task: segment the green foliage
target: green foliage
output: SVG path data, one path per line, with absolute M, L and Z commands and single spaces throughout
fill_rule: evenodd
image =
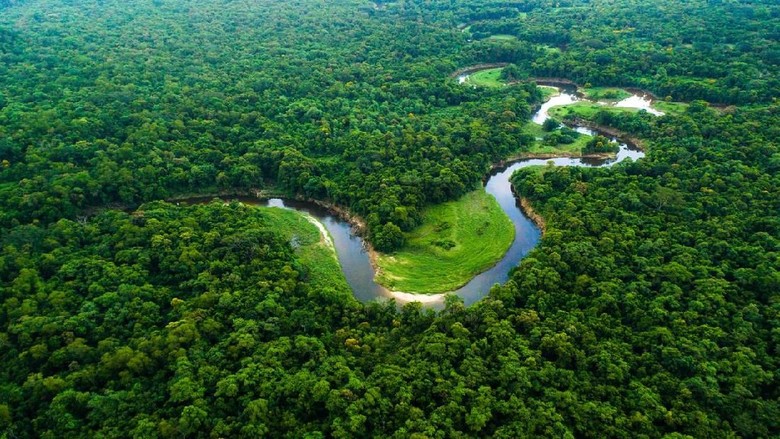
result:
M 336 283 L 327 287 L 311 277 L 286 238 L 278 233 L 301 236 L 300 249 L 319 243 L 319 231 L 295 212 L 219 203 L 183 208 L 153 202 L 130 214 L 108 210 L 84 222 L 61 220 L 37 231 L 47 238 L 33 249 L 29 236 L 4 235 L 2 250 L 4 288 L 2 338 L 8 349 L 3 349 L 3 391 L 0 419 L 6 428 L 14 419 L 13 430 L 17 436 L 91 436 L 98 431 L 111 437 L 145 429 L 163 430 L 162 435 L 192 434 L 216 427 L 213 417 L 226 407 L 216 401 L 239 392 L 228 384 L 241 359 L 257 354 L 266 342 L 295 328 L 308 328 L 300 334 L 316 334 L 325 320 L 312 318 L 315 314 L 327 315 L 321 308 L 299 305 L 314 300 L 322 305 L 336 303 L 343 312 L 355 304 Z M 295 339 L 302 356 L 317 355 L 317 342 Z M 27 413 L 37 413 L 35 423 L 24 422 Z M 331 252 L 330 269 L 339 270 Z M 328 263 L 327 257 L 309 262 Z
M 619 151 L 619 145 L 608 138 L 601 135 L 596 135 L 591 138 L 586 144 L 582 151 L 583 154 L 604 153 L 613 153 Z
M 542 129 L 547 132 L 550 132 L 557 129 L 562 124 L 557 119 L 550 117 L 546 119 L 542 125 Z
M 590 120 L 595 120 L 600 113 L 609 113 L 613 115 L 620 115 L 626 113 L 635 113 L 641 111 L 635 108 L 620 107 L 606 106 L 595 103 L 587 102 L 576 102 L 572 104 L 552 107 L 548 112 L 551 116 L 565 120 L 569 120 L 575 118 L 580 118 Z
M 491 58 L 483 61 L 498 61 L 514 63 L 530 71 L 531 76 L 565 78 L 580 84 L 609 87 L 630 86 L 648 89 L 660 96 L 669 96 L 674 100 L 702 99 L 712 102 L 740 104 L 771 101 L 771 97 L 780 95 L 777 80 L 780 53 L 771 36 L 778 25 L 777 5 L 765 2 L 761 4 L 739 4 L 698 0 L 684 4 L 676 0 L 642 1 L 624 0 L 600 4 L 579 0 L 558 3 L 548 2 L 530 2 L 520 6 L 494 3 L 490 5 L 472 0 L 457 8 L 469 17 L 472 35 L 510 34 L 519 37 L 515 43 L 503 42 L 506 47 L 500 50 L 486 42 L 473 43 L 474 50 L 489 54 Z M 524 19 L 516 19 L 517 6 L 526 14 Z
M 20 437 L 774 437 L 780 429 L 779 336 L 780 139 L 778 13 L 777 2 L 621 0 L 611 2 L 460 0 L 449 2 L 270 2 L 40 0 L 0 2 L 0 398 L 0 436 Z M 523 73 L 609 87 L 639 87 L 688 104 L 660 119 L 640 112 L 592 112 L 593 120 L 645 138 L 648 157 L 606 169 L 537 167 L 514 176 L 514 186 L 548 222 L 545 237 L 503 284 L 471 308 L 451 297 L 440 314 L 412 305 L 360 304 L 345 295 L 330 253 L 320 253 L 315 229 L 296 220 L 235 204 L 182 207 L 152 201 L 186 193 L 245 192 L 262 188 L 331 201 L 367 219 L 370 240 L 391 249 L 420 224 L 440 225 L 442 235 L 457 229 L 455 220 L 422 222 L 430 206 L 461 198 L 480 182 L 493 162 L 541 146 L 533 140 L 544 132 L 524 125 L 542 93 L 531 84 L 478 89 L 460 86 L 448 76 L 460 67 L 489 62 L 512 63 Z M 458 240 L 445 235 L 430 245 L 443 254 L 456 253 Z M 738 105 L 721 113 L 699 100 Z M 517 39 L 489 40 L 489 35 L 513 35 Z M 138 211 L 112 210 L 147 203 Z
M 494 69 L 489 69 L 481 70 L 470 75 L 469 74 L 468 83 L 470 85 L 481 87 L 489 87 L 498 88 L 506 85 L 506 79 L 504 76 L 504 72 L 505 68 L 496 68 Z
M 405 242 L 405 238 L 401 229 L 390 221 L 381 227 L 381 230 L 375 232 L 373 236 L 374 244 L 377 250 L 382 251 L 392 251 L 402 247 Z
M 661 422 L 669 435 L 698 437 L 720 429 L 727 418 L 735 435 L 764 436 L 780 427 L 775 421 L 749 421 L 741 415 L 753 397 L 762 400 L 760 413 L 750 419 L 774 419 L 779 406 L 764 399 L 775 397 L 777 355 L 764 344 L 779 316 L 770 303 L 777 299 L 780 217 L 767 212 L 778 212 L 780 178 L 766 158 L 777 154 L 777 107 L 739 110 L 724 116 L 697 104 L 696 114 L 651 119 L 648 132 L 653 146 L 646 160 L 602 170 L 568 168 L 518 174 L 512 179 L 517 191 L 532 199 L 534 207 L 547 219 L 547 233 L 540 247 L 524 260 L 512 278 L 518 290 L 510 286 L 502 291 L 515 308 L 528 308 L 557 322 L 581 322 L 594 331 L 588 336 L 561 331 L 564 326 L 549 326 L 549 332 L 539 329 L 542 357 L 562 367 L 577 370 L 581 361 L 594 365 L 586 387 L 598 376 L 609 388 L 643 397 L 643 415 L 632 420 L 632 432 L 654 431 Z M 603 346 L 613 359 L 587 359 L 592 346 Z M 698 420 L 667 410 L 673 406 L 687 414 L 695 410 L 704 416 Z M 740 364 L 742 368 L 750 361 L 750 371 L 719 373 Z M 631 335 L 614 335 L 626 329 Z
M 522 71 L 517 65 L 513 64 L 509 64 L 501 70 L 500 77 L 502 81 L 507 82 L 515 82 L 524 79 L 528 77 L 527 73 Z
M 610 87 L 590 87 L 582 90 L 586 98 L 590 100 L 613 101 L 619 101 L 630 96 L 631 94 L 623 89 Z

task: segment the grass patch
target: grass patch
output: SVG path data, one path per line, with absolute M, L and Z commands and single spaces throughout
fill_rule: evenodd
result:
M 685 112 L 689 105 L 690 104 L 679 102 L 653 101 L 652 107 L 667 114 L 681 114 Z
M 290 209 L 258 207 L 262 212 L 269 227 L 275 230 L 291 242 L 299 259 L 306 269 L 309 282 L 315 289 L 331 288 L 351 297 L 351 290 L 343 274 L 334 249 L 323 240 L 319 229 L 307 219 L 305 215 Z
M 505 34 L 496 34 L 488 37 L 489 40 L 496 40 L 513 41 L 517 40 L 517 37 L 513 35 Z
M 593 100 L 598 100 L 612 102 L 616 102 L 622 100 L 631 96 L 631 93 L 625 90 L 619 88 L 605 87 L 590 87 L 582 89 L 582 91 L 586 98 Z
M 528 122 L 525 126 L 525 132 L 535 137 L 536 138 L 540 138 L 547 134 L 542 128 L 542 126 L 538 124 L 532 122 Z
M 561 49 L 560 48 L 546 45 L 539 45 L 535 47 L 537 47 L 546 52 L 552 54 L 561 53 Z
M 640 111 L 638 108 L 618 107 L 607 105 L 601 105 L 590 102 L 576 102 L 571 104 L 553 107 L 548 110 L 549 115 L 559 120 L 563 120 L 566 116 L 571 115 L 590 120 L 593 120 L 599 111 L 634 113 Z M 652 101 L 652 108 L 663 112 L 667 114 L 679 114 L 684 113 L 688 106 L 688 103 L 657 101 Z
M 545 102 L 547 101 L 552 97 L 557 95 L 561 93 L 560 92 L 556 87 L 546 86 L 536 86 L 539 88 L 542 95 L 542 101 Z
M 465 195 L 458 200 L 444 203 L 426 208 L 423 214 L 423 224 L 407 234 L 407 244 L 400 250 L 392 254 L 380 254 L 377 261 L 381 271 L 377 279 L 380 284 L 397 291 L 420 293 L 439 293 L 454 290 L 468 282 L 475 275 L 489 268 L 501 259 L 514 240 L 514 227 L 495 199 L 481 188 Z
M 635 113 L 640 110 L 635 108 L 613 107 L 614 106 L 600 105 L 589 102 L 576 102 L 571 104 L 553 107 L 548 111 L 549 115 L 557 119 L 562 120 L 568 115 L 572 115 L 591 120 L 595 118 L 596 113 L 600 111 L 621 112 Z
M 559 154 L 564 153 L 576 156 L 581 154 L 582 150 L 586 145 L 591 136 L 581 135 L 572 143 L 568 144 L 558 144 L 554 146 L 547 144 L 543 141 L 537 141 L 531 146 L 527 152 L 531 154 Z
M 503 68 L 495 68 L 493 69 L 488 69 L 479 71 L 469 75 L 467 83 L 475 86 L 490 87 L 502 87 L 506 84 L 501 80 L 500 75 Z

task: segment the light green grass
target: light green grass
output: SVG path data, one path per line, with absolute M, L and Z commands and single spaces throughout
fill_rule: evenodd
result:
M 307 219 L 304 214 L 291 210 L 279 208 L 260 207 L 269 227 L 279 233 L 291 242 L 300 261 L 306 269 L 309 282 L 315 289 L 333 288 L 340 293 L 351 296 L 351 290 L 343 274 L 334 249 L 323 239 L 319 229 Z
M 556 87 L 546 86 L 536 86 L 540 89 L 542 96 L 542 101 L 545 102 L 547 101 L 552 97 L 557 95 L 561 93 L 560 92 Z
M 582 89 L 582 91 L 586 98 L 593 100 L 598 100 L 612 102 L 616 102 L 622 100 L 631 96 L 631 93 L 623 89 L 610 87 L 591 87 Z
M 532 122 L 528 122 L 525 126 L 524 131 L 525 129 L 525 132 L 538 138 L 543 136 L 548 133 L 543 130 L 541 125 Z
M 561 52 L 560 48 L 546 45 L 538 45 L 537 47 L 549 53 L 561 53 Z
M 506 84 L 500 79 L 500 75 L 503 68 L 495 68 L 493 69 L 488 69 L 479 71 L 474 73 L 469 76 L 467 83 L 472 85 L 486 87 L 502 87 Z
M 584 135 L 579 135 L 572 144 L 564 144 L 560 143 L 554 146 L 546 144 L 544 141 L 537 141 L 529 148 L 528 153 L 533 154 L 562 154 L 577 156 L 581 154 L 582 150 L 590 139 L 592 136 Z
M 517 40 L 517 37 L 513 35 L 503 34 L 496 34 L 488 37 L 488 39 L 492 40 L 496 40 L 513 41 Z
M 687 103 L 677 102 L 657 101 L 653 101 L 652 107 L 667 114 L 681 114 L 685 112 L 689 105 Z
M 423 213 L 423 224 L 405 235 L 408 243 L 400 250 L 391 254 L 379 254 L 377 262 L 381 270 L 377 282 L 395 291 L 419 293 L 440 293 L 454 290 L 465 284 L 475 275 L 491 267 L 501 259 L 514 240 L 514 227 L 495 199 L 481 188 L 465 195 L 458 200 L 444 203 L 427 208 Z
M 595 103 L 587 102 L 574 102 L 576 103 L 565 105 L 552 107 L 548 112 L 549 115 L 560 120 L 564 119 L 568 115 L 572 115 L 587 119 L 593 119 L 599 111 L 621 112 L 628 113 L 634 113 L 640 110 L 634 108 L 616 107 L 604 105 L 599 105 Z

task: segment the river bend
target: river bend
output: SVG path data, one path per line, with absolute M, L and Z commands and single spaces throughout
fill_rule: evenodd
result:
M 472 304 L 485 296 L 494 284 L 503 284 L 508 280 L 510 270 L 518 265 L 524 256 L 539 243 L 541 231 L 523 212 L 511 188 L 510 177 L 517 170 L 525 167 L 550 164 L 559 166 L 608 167 L 629 158 L 635 160 L 644 156 L 643 152 L 622 142 L 615 158 L 609 159 L 577 158 L 564 157 L 548 159 L 524 159 L 513 162 L 503 168 L 492 171 L 485 184 L 485 190 L 496 198 L 501 208 L 511 220 L 515 228 L 515 238 L 510 248 L 496 265 L 471 279 L 466 285 L 448 294 L 455 294 L 461 297 L 466 305 Z M 309 214 L 321 222 L 330 234 L 343 272 L 356 298 L 364 302 L 393 297 L 399 304 L 416 301 L 438 309 L 442 308 L 445 294 L 417 294 L 391 291 L 373 281 L 375 273 L 362 239 L 354 234 L 351 224 L 325 209 L 310 203 L 275 198 L 263 201 L 245 198 L 241 201 L 257 205 L 294 209 Z M 533 116 L 532 121 L 542 124 L 547 117 L 547 110 L 553 106 L 574 102 L 581 99 L 574 90 L 561 89 L 559 94 L 548 100 Z M 642 107 L 650 104 L 644 96 L 632 95 L 633 102 Z M 593 135 L 595 131 L 582 127 L 574 127 L 581 133 Z

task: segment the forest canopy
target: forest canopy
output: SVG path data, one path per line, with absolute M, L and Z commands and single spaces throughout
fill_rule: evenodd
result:
M 500 0 L 408 1 L 0 0 L 0 401 L 0 436 L 5 437 L 602 437 L 770 437 L 780 435 L 780 150 L 780 7 L 774 2 L 643 0 Z M 330 203 L 366 219 L 368 240 L 389 253 L 403 243 L 396 238 L 420 225 L 424 208 L 456 199 L 479 186 L 493 164 L 528 151 L 534 139 L 524 127 L 544 96 L 533 79 L 562 78 L 584 86 L 639 87 L 662 99 L 689 102 L 684 111 L 657 117 L 644 113 L 597 113 L 594 121 L 642 139 L 647 157 L 602 169 L 544 167 L 515 174 L 513 186 L 547 221 L 543 240 L 512 272 L 509 280 L 470 308 L 452 297 L 440 313 L 415 304 L 359 303 L 338 282 L 325 286 L 271 213 L 232 202 L 189 206 L 165 202 L 190 196 L 235 195 L 264 191 Z M 513 86 L 475 87 L 460 84 L 450 75 L 466 66 L 508 62 Z

